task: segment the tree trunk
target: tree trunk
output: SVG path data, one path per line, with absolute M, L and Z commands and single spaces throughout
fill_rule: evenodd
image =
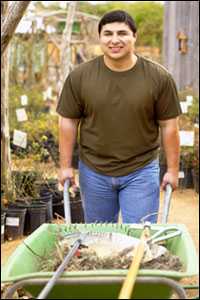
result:
M 7 49 L 2 57 L 2 61 L 1 66 L 2 67 L 1 74 L 1 147 L 2 145 L 1 152 L 1 162 L 2 181 L 1 181 L 5 196 L 8 201 L 12 195 L 12 191 L 11 168 L 10 147 L 9 124 L 9 119 L 8 96 L 9 74 L 9 58 L 8 51 Z M 8 2 L 4 1 L 1 4 L 1 24 L 4 20 L 4 18 L 7 7 Z
M 63 33 L 61 49 L 61 80 L 63 85 L 65 79 L 68 75 L 70 70 L 71 56 L 70 46 L 72 33 L 72 29 L 74 20 L 77 2 L 78 1 L 70 1 L 68 5 L 67 17 L 66 21 L 66 25 Z
M 2 56 L 11 39 L 15 30 L 21 19 L 22 18 L 25 11 L 31 1 L 11 1 L 11 3 L 8 8 L 5 15 L 4 20 L 1 24 L 1 54 Z M 4 3 L 5 2 L 9 2 L 7 1 L 1 1 L 1 4 L 3 7 Z

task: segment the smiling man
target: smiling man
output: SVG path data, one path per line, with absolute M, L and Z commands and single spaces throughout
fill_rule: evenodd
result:
M 71 165 L 73 148 L 77 138 L 78 126 L 80 135 L 79 140 L 80 151 L 79 174 L 80 186 L 86 223 L 97 222 L 117 222 L 120 208 L 124 223 L 139 223 L 144 216 L 149 215 L 149 221 L 156 222 L 159 208 L 159 164 L 158 160 L 159 138 L 159 128 L 167 160 L 167 171 L 163 178 L 162 185 L 163 190 L 168 182 L 176 190 L 178 183 L 179 155 L 179 142 L 178 117 L 181 112 L 175 83 L 168 71 L 158 64 L 140 56 L 134 52 L 137 33 L 135 22 L 129 14 L 123 11 L 118 10 L 110 12 L 103 16 L 99 23 L 99 39 L 103 55 L 81 65 L 70 73 L 64 84 L 57 108 L 59 115 L 59 138 L 60 160 L 59 180 L 62 185 L 67 178 L 74 184 L 74 171 Z

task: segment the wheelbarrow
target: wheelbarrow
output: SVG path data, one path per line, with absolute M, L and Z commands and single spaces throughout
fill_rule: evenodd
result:
M 43 224 L 22 243 L 16 250 L 3 268 L 2 273 L 2 282 L 12 283 L 4 298 L 10 299 L 17 288 L 23 287 L 35 297 L 37 297 L 48 281 L 52 278 L 53 272 L 40 272 L 39 267 L 39 258 L 50 252 L 55 246 L 56 237 L 58 232 L 63 235 L 79 232 L 119 233 L 138 238 L 141 234 L 143 228 L 143 224 L 47 224 Z M 184 291 L 178 283 L 178 281 L 186 277 L 194 276 L 198 274 L 198 267 L 197 257 L 194 245 L 185 225 L 181 224 L 174 225 L 183 233 L 166 241 L 166 248 L 173 254 L 179 256 L 184 268 L 184 272 L 176 271 L 141 269 L 139 271 L 132 297 L 134 299 L 169 299 L 173 291 L 177 293 L 180 299 L 185 298 Z M 114 270 L 100 270 L 90 271 L 64 272 L 48 295 L 48 299 L 117 299 L 122 284 L 128 270 L 116 269 Z M 162 224 L 151 224 L 151 235 L 156 235 L 156 233 L 167 228 L 172 225 Z

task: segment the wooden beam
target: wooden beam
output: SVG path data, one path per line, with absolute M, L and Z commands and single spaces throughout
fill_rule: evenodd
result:
M 66 20 L 65 16 L 66 12 L 62 10 L 56 10 L 58 11 L 45 12 L 47 11 L 41 12 L 43 11 L 37 11 L 37 16 L 40 17 L 44 18 L 53 17 L 60 18 L 59 21 L 61 20 L 66 21 Z M 80 18 L 83 17 L 87 18 L 88 19 L 92 19 L 98 21 L 100 20 L 100 17 L 86 13 L 78 11 L 76 11 L 75 16 L 75 20 Z M 27 20 L 35 19 L 34 15 L 29 17 L 26 17 Z M 36 11 L 32 11 L 33 13 Z
M 72 33 L 72 28 L 74 20 L 77 2 L 78 1 L 70 1 L 68 4 L 68 6 L 66 22 L 65 28 L 63 32 L 62 42 L 61 49 L 61 79 L 64 84 L 65 77 L 66 78 L 68 75 L 70 70 L 71 56 L 70 45 Z

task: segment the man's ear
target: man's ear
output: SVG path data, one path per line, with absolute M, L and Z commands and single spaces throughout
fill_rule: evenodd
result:
M 137 33 L 134 34 L 135 42 L 137 39 Z

